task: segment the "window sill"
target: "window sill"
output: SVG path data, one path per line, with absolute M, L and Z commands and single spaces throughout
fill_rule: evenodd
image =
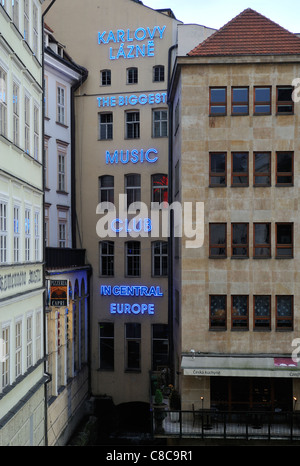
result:
M 228 186 L 226 185 L 213 185 L 209 184 L 209 188 L 225 188 Z
M 56 121 L 56 124 L 64 128 L 68 129 L 69 127 L 69 126 L 63 123 Z
M 142 372 L 141 369 L 125 369 L 124 372 L 127 373 L 131 373 L 140 374 Z
M 57 194 L 66 195 L 66 196 L 70 194 L 69 193 L 63 190 L 57 190 L 56 192 Z

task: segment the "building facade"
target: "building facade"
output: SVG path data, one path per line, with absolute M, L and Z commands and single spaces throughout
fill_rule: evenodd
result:
M 299 333 L 299 250 L 298 246 L 299 218 L 299 105 L 293 100 L 293 80 L 299 77 L 300 51 L 299 38 L 256 12 L 248 9 L 192 50 L 187 56 L 178 56 L 173 72 L 170 97 L 173 117 L 172 140 L 172 180 L 173 200 L 204 203 L 204 239 L 202 247 L 193 249 L 186 247 L 186 237 L 173 239 L 173 267 L 174 333 L 177 343 L 176 361 L 182 396 L 182 409 L 216 408 L 220 410 L 291 410 L 300 393 L 298 357 L 293 357 L 295 341 Z
M 0 370 L 0 445 L 45 445 L 44 421 L 45 417 L 45 395 L 44 348 L 45 336 L 44 313 L 43 228 L 43 187 L 42 114 L 43 91 L 42 80 L 42 56 L 41 1 L 27 0 L 23 2 L 3 0 L 0 5 L 0 170 L 0 327 L 1 331 Z
M 76 215 L 74 197 L 75 184 L 74 173 L 74 88 L 80 86 L 86 78 L 87 73 L 85 69 L 77 65 L 68 55 L 65 47 L 56 40 L 51 29 L 45 24 L 44 33 L 44 47 L 45 123 L 44 130 L 45 164 L 44 168 L 45 178 L 45 217 L 46 275 L 47 299 L 46 303 L 47 357 L 46 369 L 52 378 L 47 385 L 47 431 L 48 445 L 64 445 L 69 439 L 74 429 L 86 413 L 86 401 L 89 395 L 88 344 L 89 302 L 89 268 L 85 263 L 85 251 L 77 248 L 72 233 L 72 226 Z
M 93 270 L 91 282 L 91 380 L 93 395 L 110 395 L 116 404 L 133 401 L 149 402 L 149 371 L 162 369 L 168 365 L 168 278 L 167 274 L 168 238 L 154 232 L 149 218 L 151 201 L 159 203 L 167 200 L 168 177 L 168 113 L 167 100 L 168 50 L 176 41 L 176 22 L 171 11 L 155 11 L 139 2 L 115 0 L 108 5 L 101 2 L 90 3 L 62 1 L 53 5 L 47 20 L 67 47 L 72 57 L 89 71 L 89 77 L 76 93 L 75 102 L 76 125 L 77 235 L 78 244 L 87 250 L 87 259 Z M 136 211 L 128 215 L 127 207 L 134 201 L 143 202 L 144 210 L 138 219 Z M 112 210 L 107 214 L 103 205 L 97 205 L 108 201 Z M 84 37 L 78 36 L 78 28 L 86 30 Z M 119 195 L 127 195 L 127 203 Z

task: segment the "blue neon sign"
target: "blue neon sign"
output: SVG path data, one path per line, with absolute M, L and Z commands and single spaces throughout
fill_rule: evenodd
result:
M 118 107 L 127 106 L 134 106 L 139 104 L 142 105 L 148 104 L 150 105 L 163 103 L 167 102 L 167 92 L 158 92 L 157 93 L 141 94 L 137 96 L 133 94 L 131 95 L 117 95 L 101 97 L 97 97 L 98 107 L 113 107 L 120 106 Z
M 141 232 L 142 230 L 146 233 L 152 230 L 152 225 L 151 220 L 150 218 L 140 219 L 137 221 L 138 220 L 134 218 L 131 220 L 125 219 L 124 221 L 118 218 L 112 220 L 111 224 L 111 228 L 114 232 L 118 233 L 122 231 L 129 232 Z M 129 227 L 132 226 L 132 228 Z
M 112 153 L 106 150 L 106 164 L 118 164 L 119 162 L 122 164 L 126 164 L 130 162 L 134 164 L 139 163 L 137 162 L 144 163 L 142 162 L 154 163 L 158 160 L 158 156 L 156 155 L 153 156 L 152 154 L 158 154 L 158 152 L 155 148 L 151 148 L 147 150 L 141 149 L 140 151 L 136 149 L 131 150 L 124 150 L 126 151 L 120 150 L 121 151 L 116 150 Z
M 159 286 L 128 286 L 124 285 L 118 286 L 110 286 L 102 285 L 100 289 L 100 294 L 104 296 L 117 296 L 134 297 L 138 296 L 153 297 L 162 297 L 163 293 Z M 110 314 L 131 314 L 138 315 L 138 314 L 145 315 L 143 314 L 154 315 L 155 313 L 155 303 L 132 303 L 134 304 L 126 303 L 114 303 L 110 303 Z
M 102 32 L 98 32 L 98 44 L 110 44 L 108 43 L 120 44 L 119 48 L 116 52 L 111 46 L 109 49 L 109 60 L 116 60 L 121 58 L 128 59 L 143 57 L 153 57 L 155 54 L 155 47 L 153 39 L 157 37 L 162 40 L 166 27 L 154 26 L 154 28 L 146 27 L 139 27 L 134 31 L 119 29 L 115 33 L 111 30 L 108 32 L 104 31 Z M 140 42 L 146 40 L 148 41 L 141 45 L 131 43 L 135 41 Z

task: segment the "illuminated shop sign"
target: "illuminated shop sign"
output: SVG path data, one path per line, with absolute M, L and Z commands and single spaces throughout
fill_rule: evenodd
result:
M 68 280 L 51 280 L 50 283 L 50 306 L 59 307 L 64 306 L 68 306 L 69 301 L 68 298 Z
M 133 231 L 134 232 L 139 232 L 143 231 L 147 233 L 151 231 L 152 227 L 151 219 L 150 218 L 138 219 L 134 218 L 130 220 L 126 219 L 124 221 L 118 218 L 114 218 L 111 223 L 111 230 L 117 233 L 124 231 L 128 233 Z
M 117 47 L 113 46 L 109 47 L 109 60 L 116 60 L 122 58 L 126 59 L 150 57 L 155 56 L 155 51 L 154 38 L 164 39 L 163 37 L 166 27 L 155 26 L 154 28 L 145 27 L 139 27 L 134 31 L 130 31 L 130 29 L 118 29 L 115 33 L 112 30 L 108 31 L 98 32 L 98 43 L 99 45 L 112 43 L 117 45 Z M 147 42 L 140 43 L 145 40 Z M 133 42 L 139 42 L 134 44 Z
M 139 162 L 141 163 L 145 162 L 152 163 L 156 162 L 158 160 L 158 156 L 152 154 L 158 154 L 158 150 L 151 148 L 147 150 L 141 149 L 140 151 L 136 149 L 130 150 L 119 150 L 121 151 L 116 150 L 112 153 L 106 150 L 106 164 L 116 164 L 120 163 L 122 164 L 126 164 L 130 162 L 134 164 Z
M 113 107 L 120 106 L 118 107 L 129 106 L 151 104 L 149 105 L 165 103 L 167 102 L 167 92 L 158 92 L 156 93 L 152 93 L 136 95 L 135 94 L 129 95 L 116 95 L 101 97 L 97 97 L 98 107 Z
M 104 296 L 117 296 L 134 297 L 138 296 L 147 297 L 162 297 L 163 293 L 158 285 L 157 287 L 153 286 L 149 287 L 145 286 L 107 286 L 103 285 L 105 286 L 101 286 L 100 294 Z M 142 314 L 155 315 L 155 303 L 114 303 L 110 303 L 110 314 L 133 314 L 135 315 Z

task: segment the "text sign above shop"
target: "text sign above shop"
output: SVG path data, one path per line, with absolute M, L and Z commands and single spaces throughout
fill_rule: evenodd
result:
M 64 306 L 68 306 L 68 280 L 51 280 L 50 283 L 50 306 L 59 307 Z
M 158 154 L 158 150 L 151 148 L 146 151 L 142 149 L 140 151 L 135 149 L 131 150 L 132 151 L 126 150 L 119 150 L 121 151 L 116 150 L 112 153 L 106 150 L 106 164 L 116 164 L 120 163 L 122 164 L 126 164 L 130 162 L 135 164 L 139 162 L 141 163 L 145 162 L 152 163 L 156 162 L 158 160 L 158 156 L 152 154 Z
M 117 45 L 109 47 L 109 60 L 117 60 L 121 58 L 127 59 L 151 57 L 155 57 L 155 48 L 154 39 L 156 38 L 163 39 L 163 37 L 166 27 L 154 26 L 153 28 L 147 27 L 139 27 L 133 31 L 129 29 L 119 29 L 115 32 L 111 30 L 109 31 L 98 32 L 98 43 L 99 45 L 112 43 Z M 140 43 L 145 40 L 147 42 Z M 139 43 L 132 43 L 137 42 Z

